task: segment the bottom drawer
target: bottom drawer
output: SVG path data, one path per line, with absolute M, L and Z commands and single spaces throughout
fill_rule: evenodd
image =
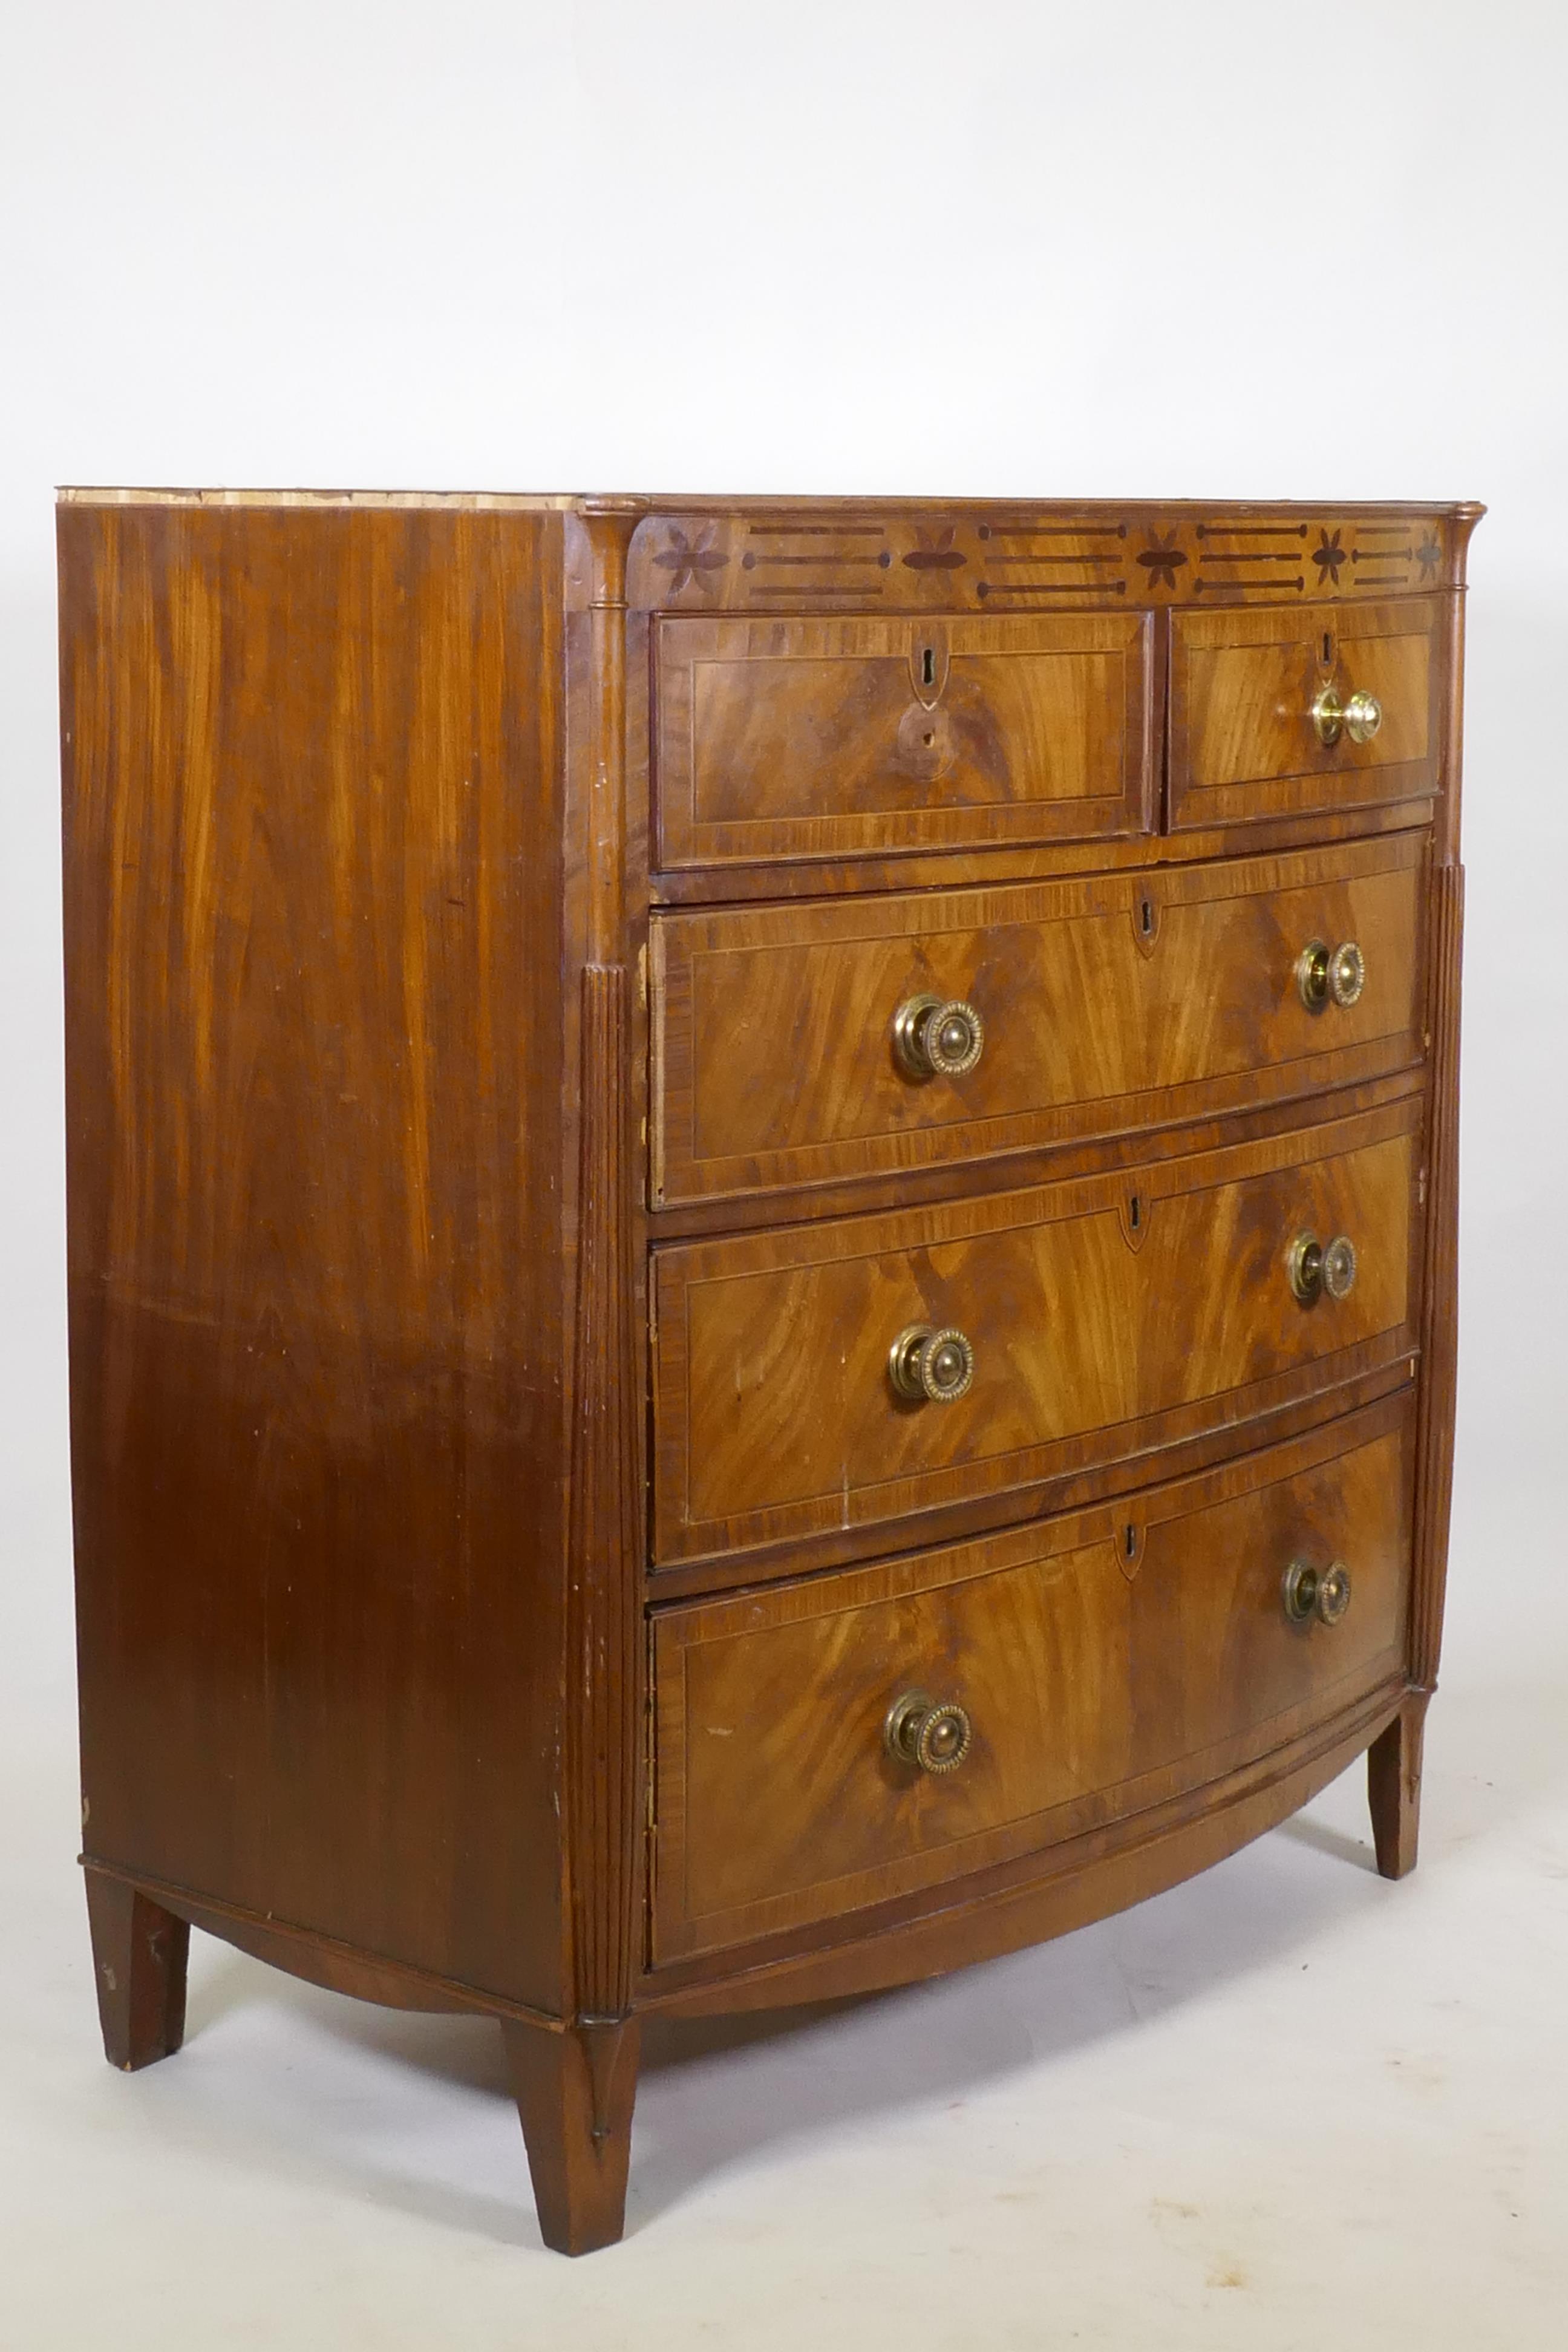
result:
M 714 1949 L 939 1884 L 1197 1788 L 1304 1731 L 1403 1667 L 1409 1550 L 1413 1391 L 1407 1389 L 1353 1417 L 1205 1474 L 1081 1513 L 868 1568 L 659 1612 L 654 1620 L 657 1730 L 651 1936 L 656 1962 Z M 905 1752 L 889 1748 L 896 1717 Z

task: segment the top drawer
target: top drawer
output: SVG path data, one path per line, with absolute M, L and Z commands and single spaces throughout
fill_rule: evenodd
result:
M 1173 830 L 1307 813 L 1349 811 L 1436 793 L 1442 604 L 1428 598 L 1358 606 L 1236 607 L 1176 612 L 1172 618 L 1170 822 Z M 1335 725 L 1332 703 L 1343 709 L 1356 695 L 1372 698 L 1377 708 L 1375 733 L 1354 712 Z
M 1147 824 L 1152 767 L 1152 615 L 1135 613 L 1064 615 L 660 620 L 653 627 L 657 859 L 664 868 L 1133 835 Z

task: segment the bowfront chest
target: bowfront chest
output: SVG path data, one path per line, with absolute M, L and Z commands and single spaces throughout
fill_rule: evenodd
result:
M 620 2233 L 642 2018 L 786 2004 L 908 1981 L 1085 1923 L 1189 1875 L 1287 1816 L 1365 1750 L 1379 1868 L 1415 1863 L 1423 1717 L 1438 1667 L 1454 1401 L 1461 650 L 1468 507 L 1118 506 L 73 491 L 60 501 L 72 1409 L 87 1884 L 105 2047 L 125 2067 L 178 2048 L 191 1924 L 317 1982 L 389 2003 L 500 2019 L 547 2242 L 577 2252 Z

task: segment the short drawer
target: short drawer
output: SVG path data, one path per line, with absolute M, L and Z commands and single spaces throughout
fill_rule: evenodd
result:
M 655 1560 L 674 1561 L 867 1525 L 1089 1466 L 1221 1427 L 1391 1361 L 1414 1348 L 1411 1241 L 1417 1181 L 1418 1097 L 1361 1117 L 1125 1172 L 914 1210 L 666 1247 L 655 1252 Z M 1350 1239 L 1357 1259 L 1344 1295 L 1300 1299 L 1292 1282 L 1291 1248 L 1300 1235 Z M 944 1400 L 898 1391 L 893 1349 L 905 1332 L 961 1333 L 923 1375 L 958 1391 Z M 904 1381 L 920 1372 L 916 1341 L 899 1359 Z
M 1152 772 L 1151 615 L 1134 613 L 1079 615 L 661 619 L 653 625 L 656 860 L 666 868 L 1132 834 L 1148 823 Z
M 1433 795 L 1437 790 L 1443 604 L 1436 599 L 1408 599 L 1358 606 L 1223 607 L 1172 614 L 1169 823 L 1179 829 L 1317 812 L 1350 812 L 1393 801 Z M 1375 733 L 1366 731 L 1370 710 L 1357 697 L 1370 698 L 1378 713 Z
M 1419 1059 L 1418 945 L 1424 832 L 1299 854 L 1009 887 L 661 915 L 652 924 L 653 1083 L 651 1191 L 656 1204 L 896 1171 L 1212 1114 L 1383 1075 Z M 900 1045 L 900 1010 L 952 1002 L 967 1007 L 945 1069 Z M 1311 947 L 1358 953 L 1333 972 L 1338 996 L 1301 959 Z M 979 1047 L 968 1067 L 963 1038 Z
M 656 1958 L 670 1960 L 910 1894 L 1110 1823 L 1237 1769 L 1404 1671 L 1412 1456 L 1408 1390 L 1346 1423 L 1101 1510 L 739 1599 L 674 1608 L 655 1616 L 657 1743 L 653 1937 Z M 889 1719 L 902 1700 L 903 1742 L 889 1752 Z

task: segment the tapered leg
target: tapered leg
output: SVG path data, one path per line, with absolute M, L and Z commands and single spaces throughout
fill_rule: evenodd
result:
M 614 2242 L 622 2237 L 640 2035 L 637 2020 L 573 2028 L 558 2032 L 503 2020 L 510 2077 L 520 2112 L 542 2237 L 553 2250 L 576 2256 Z
M 99 2009 L 106 2057 L 117 2068 L 132 2072 L 178 2051 L 184 2038 L 189 1926 L 133 1887 L 89 1867 L 85 1874 Z
M 1377 1864 L 1380 1874 L 1390 1879 L 1400 1879 L 1415 1867 L 1417 1853 L 1424 1727 L 1428 1694 L 1412 1693 L 1398 1714 L 1368 1750 L 1368 1790 Z

